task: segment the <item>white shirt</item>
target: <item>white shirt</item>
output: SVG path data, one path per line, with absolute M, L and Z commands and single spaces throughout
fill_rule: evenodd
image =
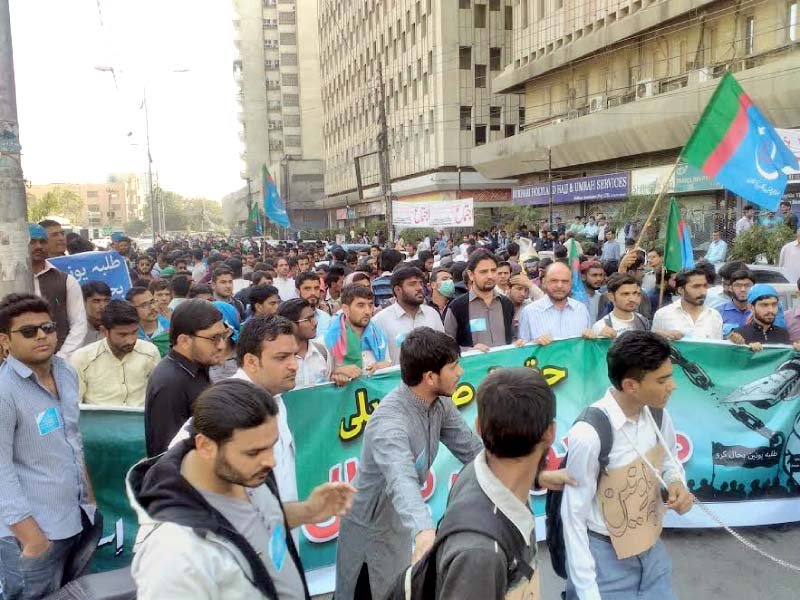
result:
M 610 317 L 611 323 L 611 327 L 618 335 L 626 331 L 637 329 L 637 325 L 641 324 L 640 320 L 637 324 L 637 320 L 632 313 L 630 320 L 624 320 L 619 318 L 612 313 L 597 321 L 592 327 L 592 331 L 596 334 L 601 333 L 604 328 L 608 326 L 607 322 Z
M 406 336 L 415 328 L 426 326 L 440 332 L 444 333 L 444 328 L 441 318 L 435 309 L 423 304 L 419 308 L 415 316 L 411 316 L 396 302 L 379 312 L 371 321 L 385 334 L 388 344 L 388 353 L 393 365 L 399 364 L 400 354 L 400 348 Z
M 234 295 L 238 293 L 242 290 L 250 286 L 252 282 L 241 278 L 239 279 L 233 279 L 233 293 Z
M 191 270 L 192 274 L 192 278 L 195 283 L 200 283 L 207 273 L 208 270 L 206 266 L 201 260 L 193 265 Z
M 309 340 L 308 345 L 308 349 L 304 358 L 297 354 L 296 358 L 298 365 L 295 388 L 299 388 L 311 386 L 329 381 L 333 368 L 333 361 L 330 353 L 325 347 L 325 355 L 321 352 L 325 345 L 320 345 L 313 340 Z
M 81 347 L 87 332 L 88 325 L 81 287 L 73 276 L 67 272 L 66 286 L 67 306 L 67 313 L 70 329 L 68 334 L 57 355 L 62 358 L 68 359 L 72 353 Z M 34 274 L 34 295 L 41 296 L 39 277 L 48 271 L 55 268 L 49 261 L 45 261 L 45 268 L 38 273 Z
M 736 222 L 735 229 L 735 233 L 738 237 L 738 235 L 745 232 L 749 230 L 753 227 L 753 220 L 748 219 L 745 215 Z
M 573 298 L 567 298 L 567 305 L 561 310 L 556 308 L 549 297 L 545 296 L 522 309 L 520 316 L 519 338 L 528 341 L 535 340 L 547 333 L 555 339 L 561 339 L 580 336 L 584 330 L 589 328 L 591 324 L 588 310 L 585 304 Z
M 800 244 L 796 241 L 791 241 L 782 247 L 779 258 L 779 266 L 785 268 L 789 277 L 790 283 L 795 283 L 800 277 Z
M 721 314 L 716 310 L 704 306 L 696 322 L 683 307 L 681 299 L 661 308 L 654 315 L 652 326 L 652 331 L 681 331 L 684 335 L 683 339 L 705 339 L 718 340 L 722 339 L 723 322 Z
M 580 422 L 573 425 L 568 434 L 568 446 L 567 471 L 577 482 L 577 486 L 565 486 L 561 508 L 569 576 L 575 587 L 579 600 L 601 600 L 596 580 L 595 563 L 589 549 L 587 529 L 608 536 L 608 530 L 603 519 L 599 501 L 596 496 L 599 468 L 600 439 L 595 429 L 587 423 Z M 648 411 L 643 410 L 637 421 L 627 418 L 609 389 L 601 400 L 592 405 L 601 408 L 608 416 L 613 430 L 613 440 L 609 455 L 608 469 L 620 468 L 640 458 L 659 443 L 654 422 Z M 675 430 L 667 410 L 663 414 L 661 432 L 668 447 L 661 474 L 667 485 L 677 480 L 686 481 L 682 466 L 672 458 L 678 453 Z
M 284 301 L 298 297 L 294 279 L 290 277 L 288 278 L 274 277 L 273 284 L 278 290 L 281 301 Z

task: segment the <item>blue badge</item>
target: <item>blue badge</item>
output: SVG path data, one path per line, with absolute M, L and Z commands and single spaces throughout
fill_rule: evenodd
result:
M 486 318 L 476 318 L 469 320 L 470 329 L 471 333 L 485 332 L 487 329 Z
M 272 562 L 277 571 L 281 571 L 287 551 L 286 534 L 282 523 L 277 523 L 271 537 L 269 548 L 269 555 Z
M 39 432 L 42 437 L 61 428 L 61 420 L 57 408 L 53 407 L 42 412 L 36 415 L 36 420 Z

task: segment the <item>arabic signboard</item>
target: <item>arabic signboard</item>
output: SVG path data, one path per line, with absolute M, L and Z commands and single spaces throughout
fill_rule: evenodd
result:
M 625 199 L 629 193 L 629 171 L 595 176 L 562 180 L 552 182 L 552 198 L 554 204 L 565 204 L 586 201 L 609 201 Z M 541 182 L 535 184 L 516 188 L 512 190 L 513 205 L 538 206 L 549 204 L 550 186 L 549 182 Z
M 399 228 L 424 227 L 440 228 L 447 227 L 474 227 L 474 215 L 473 198 L 442 201 L 421 201 L 417 202 L 399 201 L 392 201 L 392 219 L 393 225 Z
M 124 299 L 125 294 L 131 287 L 131 281 L 125 259 L 115 251 L 96 251 L 47 259 L 53 266 L 60 270 L 71 274 L 81 285 L 89 281 L 99 280 L 104 282 L 111 288 L 113 299 Z

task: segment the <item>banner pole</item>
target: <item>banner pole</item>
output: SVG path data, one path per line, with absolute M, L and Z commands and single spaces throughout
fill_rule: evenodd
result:
M 668 175 L 664 180 L 651 210 L 646 221 L 643 226 L 636 244 L 635 248 L 641 248 L 644 237 L 647 230 L 652 221 L 655 214 L 662 199 L 666 192 L 668 184 L 673 178 L 682 154 L 679 154 Z
M 663 263 L 663 258 L 662 258 L 660 287 L 659 296 L 658 308 L 660 309 L 662 307 L 665 290 L 665 275 L 666 271 L 665 267 Z

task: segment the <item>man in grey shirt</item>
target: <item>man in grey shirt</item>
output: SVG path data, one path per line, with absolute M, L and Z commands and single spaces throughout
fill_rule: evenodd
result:
M 470 462 L 482 448 L 482 444 L 469 427 L 450 398 L 455 391 L 463 371 L 458 362 L 459 349 L 453 338 L 427 327 L 420 327 L 410 332 L 403 343 L 400 359 L 402 384 L 384 397 L 366 427 L 360 462 L 354 485 L 358 490 L 351 513 L 341 520 L 336 565 L 336 597 L 359 600 L 368 598 L 383 599 L 396 578 L 412 560 L 412 543 L 415 560 L 429 549 L 435 536 L 435 527 L 431 515 L 420 494 L 420 490 L 437 455 L 440 439 L 462 463 Z

